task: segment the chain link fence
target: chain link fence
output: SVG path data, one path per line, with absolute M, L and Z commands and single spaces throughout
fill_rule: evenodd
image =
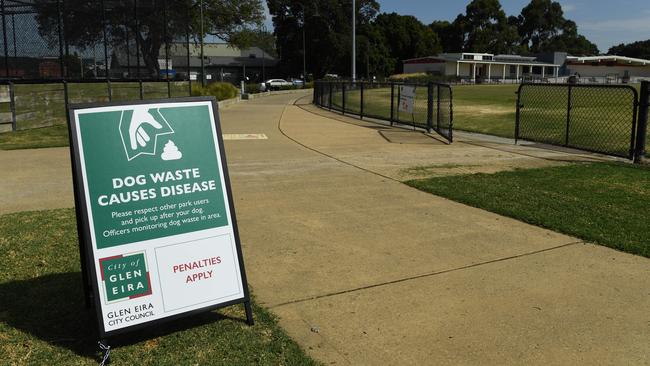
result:
M 392 125 L 406 125 L 427 130 L 428 132 L 435 131 L 452 143 L 453 138 L 453 116 L 452 91 L 450 85 L 433 83 L 424 84 L 406 83 L 386 83 L 355 81 L 315 81 L 313 103 L 321 107 L 338 111 L 344 114 L 358 115 L 362 119 L 366 117 L 388 121 Z
M 520 139 L 579 149 L 633 159 L 637 129 L 637 116 L 638 94 L 636 89 L 630 86 L 616 85 L 585 85 L 523 84 L 519 87 L 517 104 L 515 134 L 516 139 Z
M 185 0 L 1 0 L 0 8 L 0 132 L 20 130 L 66 123 L 66 105 L 73 103 L 165 98 L 191 95 L 192 82 L 191 57 L 196 58 L 201 55 L 190 53 L 200 41 L 196 27 L 197 2 Z

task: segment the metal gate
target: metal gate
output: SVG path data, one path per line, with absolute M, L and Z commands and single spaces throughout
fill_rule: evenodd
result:
M 424 129 L 430 132 L 435 131 L 451 143 L 453 139 L 453 113 L 452 90 L 450 85 L 435 83 L 422 84 L 408 83 L 393 83 L 350 81 L 319 81 L 315 82 L 313 102 L 318 106 L 343 113 L 357 115 L 361 118 L 368 117 L 388 121 L 392 125 L 396 124 L 407 125 Z M 412 93 L 409 105 L 407 109 L 399 107 L 401 98 L 400 91 L 408 87 Z

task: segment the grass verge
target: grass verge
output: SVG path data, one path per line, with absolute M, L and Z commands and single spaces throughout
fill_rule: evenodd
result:
M 3 364 L 55 364 L 96 365 L 99 357 L 94 339 L 93 326 L 94 316 L 84 308 L 74 212 L 71 208 L 55 210 L 9 214 L 0 217 L 0 269 L 0 358 Z M 117 365 L 316 365 L 278 325 L 273 316 L 261 307 L 254 305 L 255 326 L 247 326 L 242 306 L 238 305 L 177 321 L 146 331 L 132 333 L 113 342 L 112 362 Z
M 408 185 L 430 193 L 573 236 L 595 243 L 650 258 L 650 227 L 647 215 L 650 204 L 650 168 L 619 164 L 597 163 L 503 172 L 492 174 L 477 174 L 406 181 Z
M 13 132 L 0 133 L 0 149 L 5 150 L 28 149 L 37 148 L 69 146 L 68 130 L 66 125 L 55 125 L 57 126 L 46 127 L 24 130 Z

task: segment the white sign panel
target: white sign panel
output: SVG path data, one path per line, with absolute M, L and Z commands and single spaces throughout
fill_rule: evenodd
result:
M 398 105 L 399 111 L 410 113 L 412 114 L 414 110 L 416 90 L 415 86 L 400 85 L 399 107 Z

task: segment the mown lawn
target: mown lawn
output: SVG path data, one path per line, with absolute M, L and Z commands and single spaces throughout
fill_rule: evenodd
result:
M 421 190 L 526 222 L 580 238 L 584 240 L 650 258 L 650 226 L 647 221 L 650 210 L 650 168 L 625 164 L 594 163 L 535 169 L 510 171 L 493 174 L 477 174 L 412 180 L 405 183 Z
M 74 210 L 69 209 L 54 210 L 11 214 L 0 216 L 0 284 L 0 364 L 13 365 L 97 365 L 99 355 L 93 330 L 94 313 L 84 308 Z M 221 310 L 183 319 L 144 331 L 122 336 L 112 341 L 112 360 L 114 365 L 317 365 L 284 332 L 270 313 L 261 307 L 254 305 L 255 326 L 245 325 L 245 315 L 241 304 Z
M 51 127 L 43 127 L 13 132 L 0 133 L 0 149 L 5 150 L 25 149 L 68 146 L 69 142 L 67 125 L 63 124 L 59 124 Z
M 65 146 L 69 146 L 66 122 L 64 94 L 63 84 L 15 84 L 16 124 L 18 131 L 0 133 L 0 149 L 6 150 Z M 95 83 L 68 83 L 69 103 L 109 102 L 109 89 L 106 83 L 99 81 Z M 140 88 L 137 82 L 111 83 L 112 101 L 131 100 L 140 100 Z M 168 98 L 168 87 L 166 82 L 143 82 L 143 99 L 157 99 Z M 181 97 L 189 95 L 188 82 L 170 82 L 171 97 Z M 9 104 L 4 102 L 0 107 L 3 118 L 11 118 Z

